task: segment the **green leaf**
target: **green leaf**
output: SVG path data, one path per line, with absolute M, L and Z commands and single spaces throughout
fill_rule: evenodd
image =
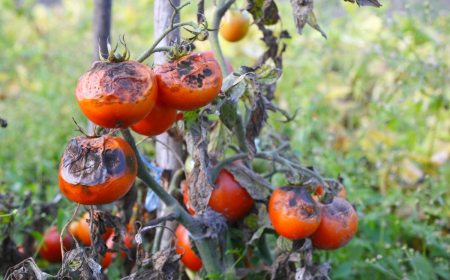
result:
M 241 81 L 243 81 L 246 75 L 246 74 L 237 77 L 232 73 L 224 79 L 222 86 L 222 92 L 227 96 L 229 101 L 233 103 L 239 102 L 238 101 L 241 96 L 242 97 L 245 91 L 245 83 Z
M 244 220 L 244 224 L 250 228 L 251 230 L 256 231 L 258 228 L 258 217 L 257 215 L 252 213 L 253 214 L 249 214 Z
M 219 117 L 222 123 L 231 131 L 233 131 L 233 129 L 236 123 L 237 117 L 237 104 L 228 100 L 220 107 L 219 111 L 220 115 Z
M 265 64 L 263 64 L 255 68 L 256 80 L 259 84 L 263 84 L 268 85 L 275 83 L 280 77 L 282 73 L 282 70 L 278 68 Z
M 194 123 L 197 119 L 199 115 L 200 111 L 200 110 L 197 109 L 197 110 L 185 112 L 184 115 L 184 119 L 186 127 L 186 130 L 190 130 L 192 123 Z
M 279 236 L 279 238 L 277 240 L 276 245 L 280 250 L 285 252 L 287 251 L 291 251 L 292 247 L 292 241 L 281 236 Z
M 247 245 L 251 245 L 253 242 L 254 241 L 260 238 L 262 235 L 264 231 L 265 227 L 262 227 L 260 228 L 255 232 L 250 240 L 250 241 L 247 242 Z

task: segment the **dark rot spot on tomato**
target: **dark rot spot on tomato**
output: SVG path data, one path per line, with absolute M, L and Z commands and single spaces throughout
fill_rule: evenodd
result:
M 222 75 L 219 64 L 211 55 L 203 55 L 203 53 L 195 53 L 181 58 L 177 61 L 163 64 L 155 69 L 155 72 L 158 85 L 158 96 L 161 102 L 174 109 L 185 111 L 189 111 L 197 109 L 208 104 L 219 94 L 222 84 Z
M 351 204 L 344 199 L 337 197 L 335 197 L 331 203 L 327 204 L 318 203 L 319 206 L 322 212 L 322 220 L 318 228 L 310 237 L 314 247 L 324 250 L 331 250 L 341 248 L 350 242 L 356 232 L 358 223 L 356 212 Z
M 272 223 L 276 231 L 281 235 L 289 239 L 301 239 L 309 236 L 318 228 L 321 218 L 321 213 L 319 207 L 309 193 L 304 188 L 291 186 L 285 186 L 276 189 L 272 195 L 269 204 L 269 215 Z
M 137 172 L 137 163 L 135 155 L 132 149 L 127 142 L 120 138 L 105 135 L 97 138 L 88 138 L 84 136 L 77 137 L 71 140 L 64 152 L 61 162 L 59 175 L 60 189 L 69 199 L 75 202 L 87 205 L 96 204 L 104 204 L 113 202 L 125 195 L 131 187 L 135 179 Z
M 152 70 L 145 65 L 134 61 L 125 61 L 120 63 L 100 62 L 96 62 L 92 65 L 90 70 L 81 77 L 77 85 L 76 96 L 79 106 L 88 119 L 97 124 L 109 128 L 118 128 L 127 127 L 138 122 L 150 113 L 156 101 L 157 95 L 157 84 Z

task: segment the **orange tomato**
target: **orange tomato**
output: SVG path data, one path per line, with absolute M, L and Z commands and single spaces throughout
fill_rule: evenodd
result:
M 42 258 L 52 263 L 58 263 L 62 261 L 61 248 L 60 238 L 60 234 L 58 231 L 56 226 L 52 226 L 48 231 L 47 235 L 45 236 L 43 246 L 40 248 L 39 253 Z M 63 240 L 63 245 L 65 250 L 71 250 L 72 244 L 72 238 L 67 232 Z
M 208 205 L 214 210 L 224 215 L 228 222 L 234 221 L 239 219 L 246 215 L 251 208 L 254 202 L 253 198 L 250 195 L 245 188 L 241 187 L 238 182 L 234 179 L 233 175 L 224 169 L 219 172 L 219 176 L 215 183 L 216 187 L 212 192 Z M 190 207 L 190 202 L 188 194 L 188 187 L 185 181 L 183 188 L 183 197 L 187 208 L 192 215 L 195 215 L 195 211 Z
M 191 247 L 188 233 L 186 229 L 180 224 L 177 228 L 175 233 L 177 238 L 178 242 L 176 250 L 177 254 L 183 254 L 181 260 L 186 267 L 194 271 L 199 271 L 202 267 L 203 264 L 201 260 L 194 252 Z
M 235 42 L 240 40 L 245 37 L 248 31 L 250 24 L 248 13 L 244 11 L 242 12 L 236 9 L 229 9 L 226 13 L 222 19 L 221 24 L 219 31 L 222 37 L 226 40 L 230 42 Z
M 163 133 L 170 129 L 173 124 L 177 118 L 177 110 L 170 107 L 161 102 L 159 98 L 158 98 L 156 103 L 149 115 L 139 122 L 131 127 L 132 130 L 142 135 L 151 136 L 155 136 Z
M 268 209 L 271 222 L 277 232 L 284 237 L 293 240 L 306 238 L 315 232 L 319 225 L 321 220 L 321 213 L 319 208 L 308 192 L 303 188 L 292 186 L 285 186 L 276 189 L 271 196 Z
M 215 59 L 204 55 L 201 53 L 195 53 L 183 57 L 176 61 L 163 64 L 156 68 L 155 72 L 158 85 L 158 98 L 168 106 L 183 111 L 189 111 L 197 109 L 208 104 L 214 100 L 221 90 L 222 82 L 222 73 L 219 65 Z
M 135 124 L 148 115 L 154 106 L 157 98 L 157 84 L 152 70 L 147 66 L 141 63 L 134 61 L 126 61 L 118 63 L 104 62 L 97 61 L 93 63 L 90 69 L 79 79 L 75 93 L 77 101 L 82 111 L 89 120 L 98 125 L 109 128 L 123 128 Z
M 66 148 L 61 161 L 59 175 L 59 187 L 62 193 L 69 199 L 77 203 L 88 205 L 105 204 L 113 202 L 119 199 L 127 193 L 131 187 L 137 175 L 137 160 L 133 150 L 129 144 L 121 138 L 106 135 L 96 138 L 89 138 L 82 136 L 73 138 Z
M 78 222 L 78 226 L 76 230 L 77 234 L 77 239 L 78 239 L 86 245 L 91 247 L 91 240 L 89 228 L 89 223 L 85 220 L 90 219 L 90 217 L 89 212 L 86 212 L 80 219 Z M 113 228 L 106 228 L 107 232 L 102 235 L 102 239 L 105 241 L 111 236 L 113 232 Z M 96 215 L 95 211 L 94 213 L 94 217 Z
M 344 199 L 337 197 L 335 197 L 331 203 L 327 204 L 318 203 L 322 213 L 322 219 L 318 228 L 310 237 L 314 247 L 324 250 L 331 250 L 341 248 L 350 242 L 356 232 L 358 223 L 356 212 L 351 204 Z

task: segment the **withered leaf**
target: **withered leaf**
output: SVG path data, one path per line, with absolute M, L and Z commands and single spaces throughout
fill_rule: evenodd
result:
M 300 255 L 297 253 L 287 252 L 283 252 L 279 254 L 277 258 L 273 263 L 271 267 L 272 271 L 270 280 L 285 279 L 294 279 L 296 270 L 292 271 L 290 266 L 289 263 L 296 263 L 300 262 Z
M 32 258 L 28 258 L 14 266 L 9 268 L 6 273 L 4 279 L 7 280 L 44 280 L 55 277 L 53 276 L 41 271 Z
M 232 132 L 220 121 L 218 119 L 211 127 L 210 137 L 210 141 L 208 147 L 210 157 L 219 160 L 221 160 L 223 157 L 228 145 L 231 141 Z
M 203 230 L 204 232 L 202 236 L 196 236 L 196 238 L 207 238 L 211 237 L 212 238 L 218 238 L 218 236 L 222 233 L 226 232 L 228 229 L 227 223 L 226 222 L 226 218 L 221 214 L 213 210 L 212 210 L 209 206 L 201 217 L 203 221 L 202 225 L 204 228 Z
M 243 81 L 246 75 L 246 74 L 238 76 L 236 76 L 232 73 L 231 73 L 223 80 L 222 89 L 222 91 L 231 103 L 235 103 L 238 102 L 239 98 L 244 94 L 245 90 L 245 84 L 241 81 Z
M 245 9 L 250 13 L 251 13 L 253 17 L 256 24 L 272 25 L 277 23 L 280 19 L 278 11 L 278 8 L 273 0 L 247 0 L 247 5 Z
M 291 5 L 292 7 L 294 19 L 297 30 L 298 33 L 301 34 L 304 27 L 307 22 L 307 18 L 313 8 L 313 0 L 290 0 Z
M 213 187 L 213 182 L 211 181 L 211 177 L 209 169 L 209 158 L 208 153 L 207 132 L 206 128 L 201 124 L 194 121 L 189 132 L 191 135 L 193 142 L 193 154 L 194 166 L 188 183 L 189 187 L 189 196 L 192 207 L 196 213 L 201 214 L 206 208 L 210 198 Z
M 98 217 L 98 221 L 96 223 L 94 218 L 94 224 L 98 223 L 97 227 L 101 226 L 104 228 L 98 233 L 96 233 L 96 239 L 91 243 L 95 246 L 95 250 L 103 256 L 105 256 L 107 249 L 106 245 L 101 237 L 106 231 L 105 226 L 110 228 L 114 228 L 114 235 L 113 240 L 115 243 L 119 243 L 120 250 L 124 251 L 127 255 L 128 259 L 132 260 L 131 252 L 130 252 L 129 248 L 125 246 L 124 239 L 127 232 L 126 226 L 122 223 L 121 218 L 102 211 L 97 211 L 96 213 Z
M 177 273 L 178 269 L 179 262 L 182 256 L 182 255 L 176 253 L 175 248 L 168 248 L 159 251 L 152 256 L 152 260 L 154 264 L 154 268 L 158 271 L 159 275 L 164 279 L 171 279 L 172 276 Z
M 321 34 L 324 38 L 328 38 L 327 37 L 325 33 L 321 28 L 317 22 L 316 16 L 315 15 L 312 9 L 307 18 L 307 21 L 308 25 L 309 25 L 321 33 Z
M 65 253 L 63 261 L 63 266 L 65 270 L 73 272 L 78 271 L 80 274 L 80 279 L 86 280 L 91 279 L 100 279 L 101 271 L 101 267 L 94 259 L 90 258 L 91 252 L 88 252 L 91 247 L 87 247 L 84 251 L 77 243 L 77 247 L 74 249 Z
M 186 130 L 190 130 L 191 126 L 198 118 L 200 112 L 201 111 L 197 109 L 192 111 L 184 112 L 184 119 Z
M 126 277 L 120 279 L 123 280 L 159 280 L 160 278 L 158 271 L 152 269 L 152 270 L 139 271 L 132 274 Z
M 225 166 L 224 168 L 233 175 L 234 179 L 239 183 L 239 185 L 246 189 L 250 195 L 253 199 L 261 201 L 267 201 L 271 194 L 271 190 L 276 189 L 273 185 L 262 176 L 260 174 L 256 173 L 245 166 L 240 164 L 233 164 L 233 163 Z
M 268 118 L 265 105 L 264 99 L 259 96 L 255 96 L 256 100 L 252 108 L 250 117 L 246 125 L 245 142 L 249 150 L 249 158 L 251 161 L 256 153 L 255 139 L 259 136 L 264 124 Z

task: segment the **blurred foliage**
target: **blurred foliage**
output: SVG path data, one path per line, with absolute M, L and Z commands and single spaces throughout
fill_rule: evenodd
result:
M 280 114 L 272 115 L 270 125 L 291 138 L 293 147 L 305 165 L 313 165 L 328 177 L 346 176 L 347 199 L 356 205 L 360 220 L 357 236 L 348 246 L 336 251 L 319 253 L 318 259 L 331 261 L 331 279 L 385 279 L 450 279 L 450 187 L 450 120 L 449 116 L 450 60 L 450 13 L 435 6 L 431 8 L 428 2 L 411 1 L 399 10 L 393 9 L 389 1 L 383 1 L 382 9 L 362 8 L 346 3 L 316 3 L 315 12 L 319 23 L 329 38 L 325 41 L 316 30 L 306 28 L 303 36 L 296 35 L 288 1 L 279 2 L 284 24 L 271 27 L 276 33 L 286 27 L 293 37 L 284 56 L 284 73 L 276 91 L 276 102 L 279 107 L 292 112 L 300 106 L 300 112 L 294 122 L 286 124 L 275 121 L 283 118 Z M 73 117 L 79 121 L 86 121 L 75 102 L 74 91 L 78 78 L 90 67 L 93 43 L 91 28 L 93 1 L 64 1 L 62 6 L 45 7 L 24 0 L 19 8 L 11 1 L 2 1 L 0 23 L 0 117 L 8 120 L 8 127 L 0 130 L 0 174 L 1 190 L 21 194 L 30 189 L 35 195 L 34 201 L 51 200 L 59 192 L 57 174 L 61 152 L 74 133 Z M 130 1 L 113 1 L 113 42 L 118 34 L 125 33 L 134 58 L 153 40 L 151 0 Z M 264 50 L 258 29 L 252 25 L 248 38 L 236 44 L 223 42 L 224 53 L 234 66 L 252 64 Z M 182 19 L 195 19 L 195 5 L 191 5 Z M 203 42 L 196 45 L 199 50 L 209 49 L 209 45 Z

